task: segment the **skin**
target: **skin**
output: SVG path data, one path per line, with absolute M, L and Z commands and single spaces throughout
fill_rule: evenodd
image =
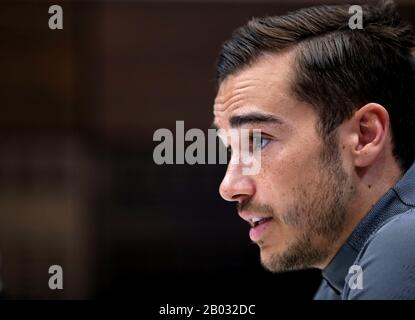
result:
M 273 272 L 311 268 L 325 268 L 359 222 L 386 191 L 396 183 L 402 175 L 399 164 L 393 156 L 388 112 L 383 106 L 373 103 L 359 107 L 351 118 L 342 123 L 330 139 L 323 139 L 318 131 L 319 117 L 313 107 L 296 99 L 290 91 L 293 80 L 293 64 L 295 53 L 293 49 L 275 54 L 265 53 L 252 64 L 227 77 L 220 85 L 214 104 L 214 123 L 219 129 L 228 130 L 236 127 L 242 129 L 260 129 L 262 133 L 261 168 L 257 175 L 242 175 L 243 163 L 229 163 L 226 174 L 220 186 L 220 194 L 225 200 L 235 202 L 241 217 L 272 217 L 266 228 L 256 242 L 260 250 L 261 263 L 267 269 Z M 252 121 L 251 114 L 276 117 L 281 121 Z M 238 123 L 232 120 L 236 117 L 249 119 Z M 231 142 L 229 147 L 234 150 L 239 147 Z

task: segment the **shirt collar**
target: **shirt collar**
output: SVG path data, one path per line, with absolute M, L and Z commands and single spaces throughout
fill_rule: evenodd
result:
M 343 246 L 342 246 L 326 268 L 321 273 L 331 287 L 340 294 L 343 289 L 348 271 L 355 260 L 358 254 L 363 247 L 368 238 L 380 228 L 386 220 L 396 215 L 407 211 L 409 207 L 415 206 L 415 162 L 398 182 L 395 186 L 388 190 L 370 210 L 353 231 Z

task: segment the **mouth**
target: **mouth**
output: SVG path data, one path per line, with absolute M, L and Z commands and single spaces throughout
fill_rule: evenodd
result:
M 244 220 L 248 222 L 251 227 L 249 234 L 250 239 L 254 242 L 258 242 L 264 235 L 265 232 L 268 228 L 271 223 L 274 217 L 268 216 L 261 217 L 257 216 L 252 215 L 254 214 L 243 213 L 244 212 L 240 213 L 240 215 Z
M 272 217 L 264 217 L 260 218 L 258 217 L 254 217 L 256 218 L 249 219 L 249 223 L 252 229 L 262 224 L 266 223 L 272 219 Z
M 267 217 L 265 218 L 261 218 L 260 220 L 253 223 L 249 232 L 249 236 L 252 241 L 254 242 L 258 242 L 264 235 L 270 224 L 273 219 L 272 217 Z

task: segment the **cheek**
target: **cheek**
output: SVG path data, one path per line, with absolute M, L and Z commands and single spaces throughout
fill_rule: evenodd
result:
M 291 200 L 289 199 L 293 196 L 293 192 L 298 182 L 298 170 L 289 161 L 265 161 L 262 166 L 261 172 L 257 180 L 257 194 L 259 201 L 270 205 L 278 212 L 284 209 L 285 204 Z
M 316 147 L 312 148 L 303 147 L 305 148 L 295 148 L 280 150 L 277 153 L 275 149 L 263 155 L 260 174 L 257 177 L 257 191 L 259 196 L 263 202 L 273 202 L 277 204 L 287 202 L 295 195 L 295 191 L 305 184 L 309 184 L 316 180 L 319 170 L 319 154 Z

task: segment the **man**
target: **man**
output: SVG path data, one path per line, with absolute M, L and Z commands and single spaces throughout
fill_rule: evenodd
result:
M 273 272 L 317 268 L 322 269 L 323 281 L 314 299 L 415 299 L 415 168 L 412 164 L 414 160 L 415 130 L 415 67 L 411 52 L 414 46 L 414 36 L 410 27 L 401 20 L 392 2 L 384 2 L 375 6 L 363 5 L 363 29 L 349 29 L 349 6 L 326 6 L 304 9 L 279 17 L 255 18 L 235 32 L 222 47 L 217 68 L 218 91 L 214 106 L 215 126 L 226 131 L 230 129 L 261 129 L 261 138 L 250 142 L 261 149 L 261 169 L 257 175 L 244 175 L 242 161 L 231 162 L 219 190 L 223 198 L 237 203 L 239 215 L 251 225 L 249 236 L 259 247 L 262 266 Z M 240 146 L 231 140 L 228 147 L 234 151 Z

